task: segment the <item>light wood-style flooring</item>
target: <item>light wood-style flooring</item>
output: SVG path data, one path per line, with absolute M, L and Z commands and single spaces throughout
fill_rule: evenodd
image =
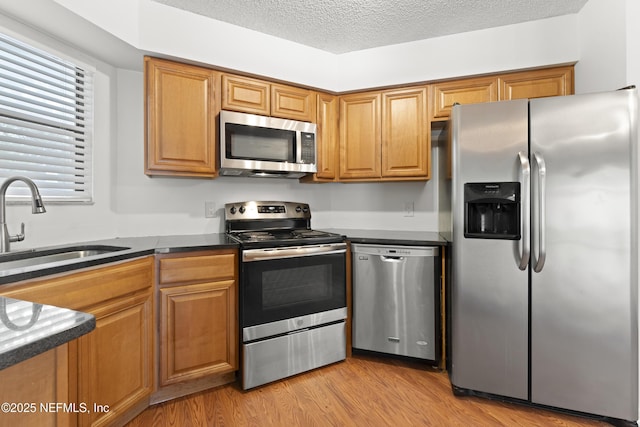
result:
M 355 355 L 345 361 L 247 391 L 242 391 L 238 383 L 228 385 L 151 407 L 129 423 L 126 427 L 169 426 L 183 427 L 218 426 L 305 426 L 364 426 L 368 427 L 389 426 L 397 427 L 410 426 L 538 426 L 542 427 L 605 426 L 609 424 L 595 420 L 475 397 L 453 397 L 447 374 L 419 363 L 365 355 Z

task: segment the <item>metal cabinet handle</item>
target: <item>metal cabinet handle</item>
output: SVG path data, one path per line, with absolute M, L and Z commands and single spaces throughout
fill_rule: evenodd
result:
M 519 152 L 518 155 L 520 170 L 521 196 L 521 234 L 522 248 L 520 254 L 520 258 L 518 266 L 519 270 L 525 270 L 528 266 L 530 255 L 529 226 L 530 220 L 530 166 L 527 153 L 523 152 Z
M 541 153 L 535 152 L 533 158 L 537 167 L 536 197 L 534 198 L 535 202 L 535 211 L 537 219 L 533 233 L 537 233 L 537 240 L 534 238 L 533 253 L 535 261 L 534 271 L 539 273 L 543 269 L 546 259 L 546 208 L 545 204 L 546 192 L 546 166 L 544 158 Z M 537 251 L 537 260 L 536 258 Z

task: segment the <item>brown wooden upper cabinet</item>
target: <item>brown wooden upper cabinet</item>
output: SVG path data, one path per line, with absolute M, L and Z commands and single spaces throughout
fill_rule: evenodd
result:
M 222 74 L 222 109 L 262 115 L 270 115 L 270 90 L 268 82 L 250 78 L 226 74 Z
M 316 92 L 310 90 L 278 84 L 271 84 L 271 116 L 302 121 L 315 122 L 316 118 Z
M 427 91 L 426 86 L 406 89 L 382 92 L 382 176 L 388 178 L 392 177 L 396 178 L 411 177 L 422 179 L 429 179 L 430 153 L 430 132 L 428 124 Z
M 340 97 L 340 180 L 424 180 L 429 178 L 430 154 L 430 133 L 428 129 L 427 98 L 427 86 L 402 89 L 352 94 Z
M 146 136 L 145 153 L 145 174 L 152 175 L 190 176 L 214 178 L 218 174 L 216 160 L 217 118 L 219 107 L 217 95 L 219 90 L 219 73 L 210 69 L 145 56 L 145 132 Z
M 498 84 L 500 100 L 507 100 L 529 98 L 536 98 L 563 95 L 569 95 L 574 93 L 574 89 L 573 66 L 561 67 L 507 74 L 498 78 Z
M 310 122 L 315 122 L 316 116 L 316 93 L 311 90 L 285 85 L 273 83 L 257 79 L 227 74 L 222 74 L 222 109 Z
M 498 100 L 498 93 L 497 78 L 495 77 L 474 78 L 436 83 L 431 85 L 431 116 L 432 120 L 444 120 L 448 119 L 452 107 L 455 103 L 466 104 L 492 102 Z
M 449 119 L 451 108 L 455 102 L 463 104 L 489 102 L 503 100 L 569 95 L 574 93 L 574 87 L 573 66 L 563 66 L 550 68 L 497 75 L 485 77 L 473 78 L 441 82 L 431 84 L 431 119 L 435 121 Z
M 168 175 L 215 178 L 218 174 L 217 166 L 218 112 L 222 109 L 317 123 L 317 173 L 303 178 L 302 182 L 350 181 L 426 180 L 430 178 L 430 138 L 429 121 L 443 121 L 448 119 L 453 105 L 573 94 L 574 88 L 574 71 L 572 65 L 438 82 L 386 90 L 373 90 L 343 95 L 333 95 L 293 86 L 216 71 L 211 69 L 145 56 L 145 112 L 146 118 L 145 173 L 149 175 Z
M 339 130 L 338 126 L 339 120 L 339 101 L 338 96 L 322 93 L 318 93 L 317 100 L 317 117 L 316 121 L 317 129 L 316 133 L 317 149 L 317 174 L 309 175 L 310 179 L 319 180 L 317 181 L 326 180 L 330 181 L 338 179 L 339 155 Z
M 381 177 L 381 122 L 380 111 L 381 95 L 378 91 L 370 93 L 360 93 L 342 96 L 340 98 L 340 137 L 339 141 L 340 151 L 340 179 L 369 179 Z

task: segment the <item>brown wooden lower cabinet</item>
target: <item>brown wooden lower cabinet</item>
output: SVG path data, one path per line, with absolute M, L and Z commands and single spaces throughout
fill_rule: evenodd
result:
M 96 330 L 55 349 L 0 371 L 0 396 L 6 402 L 35 402 L 38 412 L 27 417 L 0 414 L 0 426 L 100 426 L 123 425 L 152 404 L 234 381 L 238 365 L 237 277 L 238 257 L 236 248 L 163 255 L 145 257 L 12 284 L 3 285 L 0 295 L 45 304 L 54 305 L 91 313 L 96 317 Z M 51 412 L 41 412 L 40 403 L 55 405 Z M 156 270 L 158 274 L 158 285 L 154 287 Z M 67 404 L 59 411 L 55 404 Z M 160 334 L 156 343 L 156 329 Z
M 235 357 L 235 342 L 231 343 L 228 334 L 235 310 L 230 310 L 230 302 L 234 300 L 235 280 L 206 283 L 160 289 L 161 309 L 160 329 L 161 333 L 160 343 L 161 349 L 160 386 L 168 385 L 199 378 L 203 376 L 232 371 L 236 369 Z
M 159 402 L 234 381 L 238 363 L 237 277 L 237 250 L 232 249 L 163 255 L 158 257 L 158 307 L 159 337 L 158 342 L 159 374 L 158 389 L 151 398 L 153 403 Z
M 84 426 L 96 426 L 111 425 L 121 418 L 129 419 L 141 412 L 149 405 L 149 397 L 153 389 L 152 338 L 153 334 L 152 321 L 152 293 L 151 288 L 146 292 L 135 296 L 118 299 L 90 310 L 96 317 L 96 330 L 78 339 L 78 401 L 87 403 L 91 410 L 79 414 L 79 425 Z
M 153 386 L 153 257 L 145 257 L 2 286 L 2 295 L 34 302 L 59 306 L 93 314 L 96 318 L 96 330 L 56 349 L 1 371 L 0 378 L 2 393 L 13 393 L 8 384 L 15 384 L 28 392 L 24 401 L 40 403 L 54 402 L 63 403 L 75 403 L 80 409 L 49 417 L 42 415 L 44 419 L 33 424 L 15 423 L 10 426 L 29 425 L 98 426 L 124 424 L 148 406 Z M 50 382 L 36 383 L 38 376 L 35 372 L 48 371 L 49 380 L 56 382 L 54 387 Z M 16 377 L 24 376 L 23 382 L 11 380 L 12 371 Z M 17 393 L 10 401 L 21 398 Z
M 63 345 L 0 371 L 0 400 L 5 406 L 0 414 L 0 427 L 38 426 L 43 427 L 55 426 L 64 427 L 75 425 L 75 411 L 81 409 L 69 394 L 69 384 L 68 345 Z

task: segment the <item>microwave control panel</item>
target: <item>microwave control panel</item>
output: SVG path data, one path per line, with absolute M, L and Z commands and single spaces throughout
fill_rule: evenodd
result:
M 310 164 L 314 164 L 315 162 L 316 151 L 315 146 L 315 133 L 301 132 L 301 163 Z

